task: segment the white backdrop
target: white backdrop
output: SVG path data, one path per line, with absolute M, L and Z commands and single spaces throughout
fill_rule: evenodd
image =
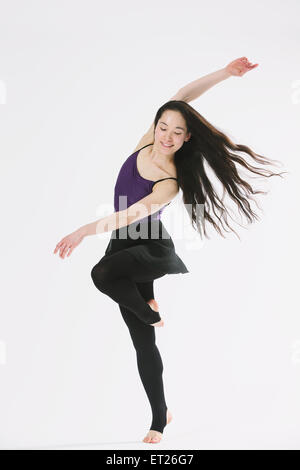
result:
M 158 107 L 189 82 L 221 68 L 242 55 L 260 66 L 241 77 L 229 77 L 189 104 L 238 143 L 247 145 L 258 153 L 281 161 L 290 174 L 265 180 L 262 187 L 270 193 L 259 198 L 261 220 L 243 229 L 233 225 L 242 239 L 230 234 L 224 239 L 211 229 L 211 239 L 190 247 L 187 234 L 194 234 L 179 194 L 161 217 L 190 273 L 166 276 L 154 282 L 155 294 L 165 326 L 155 331 L 164 366 L 163 376 L 167 403 L 174 420 L 165 428 L 163 440 L 155 449 L 262 448 L 300 448 L 299 407 L 300 377 L 299 262 L 298 237 L 300 70 L 299 4 L 296 0 L 255 2 L 170 0 L 146 2 L 131 1 L 51 0 L 1 1 L 0 25 L 1 213 L 0 448 L 78 447 L 87 448 L 150 448 L 141 442 L 151 424 L 151 410 L 138 373 L 133 345 L 116 303 L 96 289 L 90 276 L 91 269 L 104 254 L 110 233 L 89 237 L 66 259 L 52 253 L 59 239 L 99 216 L 104 203 L 113 210 L 113 188 L 119 170 L 153 120 Z M 183 222 L 187 230 L 185 237 L 175 237 Z

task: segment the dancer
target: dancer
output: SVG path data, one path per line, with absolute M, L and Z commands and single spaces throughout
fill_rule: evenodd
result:
M 232 76 L 242 76 L 259 65 L 248 62 L 247 58 L 243 57 L 231 62 L 224 68 L 205 76 L 186 85 L 157 111 L 153 124 L 121 167 L 115 186 L 114 203 L 114 213 L 82 227 L 62 239 L 56 246 L 54 253 L 59 252 L 62 259 L 70 254 L 86 236 L 111 231 L 111 236 L 104 255 L 91 270 L 92 280 L 97 289 L 116 302 L 127 326 L 136 352 L 138 370 L 151 406 L 152 418 L 150 429 L 142 442 L 160 443 L 165 426 L 173 419 L 165 400 L 162 375 L 163 363 L 155 341 L 155 327 L 165 326 L 160 314 L 158 304 L 154 297 L 154 280 L 167 274 L 188 273 L 188 269 L 177 254 L 171 237 L 161 221 L 162 212 L 182 188 L 183 202 L 193 207 L 190 216 L 193 227 L 195 222 L 200 235 L 208 237 L 205 227 L 206 220 L 223 236 L 220 226 L 224 227 L 223 223 L 233 230 L 227 223 L 227 208 L 219 198 L 208 177 L 204 165 L 205 160 L 214 171 L 224 189 L 251 222 L 258 216 L 251 209 L 248 199 L 252 199 L 252 195 L 263 191 L 255 191 L 238 173 L 237 163 L 253 173 L 266 177 L 280 174 L 253 166 L 245 161 L 236 151 L 244 152 L 258 163 L 266 164 L 272 161 L 255 153 L 247 146 L 235 144 L 225 135 L 188 104 L 214 85 Z M 204 208 L 202 219 L 197 216 L 199 203 Z

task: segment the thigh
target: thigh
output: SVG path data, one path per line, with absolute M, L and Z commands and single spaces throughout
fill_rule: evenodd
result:
M 121 250 L 112 254 L 105 255 L 97 264 L 93 269 L 103 281 L 111 281 L 118 278 L 127 277 L 131 278 L 133 281 L 143 283 L 152 281 L 165 275 L 166 274 L 159 274 L 149 267 L 146 268 L 143 263 L 139 261 L 131 254 L 125 250 Z

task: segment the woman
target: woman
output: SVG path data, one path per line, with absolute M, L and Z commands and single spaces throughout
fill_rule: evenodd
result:
M 202 230 L 206 236 L 205 221 L 209 221 L 221 235 L 220 225 L 227 224 L 226 208 L 217 195 L 208 178 L 203 164 L 205 160 L 214 171 L 226 191 L 251 222 L 257 217 L 249 205 L 250 193 L 254 194 L 263 191 L 254 191 L 249 184 L 239 176 L 235 163 L 240 164 L 250 171 L 262 176 L 276 175 L 268 170 L 262 170 L 247 163 L 233 151 L 243 151 L 258 163 L 265 164 L 271 161 L 253 152 L 249 147 L 234 144 L 225 134 L 218 130 L 188 104 L 214 85 L 231 76 L 241 76 L 258 65 L 249 63 L 245 56 L 231 62 L 226 67 L 192 82 L 183 88 L 158 110 L 153 125 L 140 141 L 133 154 L 129 156 L 122 166 L 115 186 L 114 213 L 82 227 L 64 238 L 57 244 L 54 253 L 59 250 L 61 259 L 71 254 L 85 236 L 112 231 L 111 237 L 104 255 L 91 271 L 92 280 L 97 288 L 118 303 L 122 316 L 128 327 L 137 355 L 138 370 L 152 409 L 152 424 L 143 442 L 154 443 L 160 442 L 164 428 L 171 420 L 172 416 L 166 405 L 162 376 L 163 366 L 160 354 L 155 342 L 155 327 L 162 327 L 164 323 L 160 316 L 158 304 L 154 299 L 153 280 L 169 274 L 190 272 L 176 253 L 173 242 L 160 219 L 164 207 L 169 204 L 181 188 L 183 192 L 183 202 L 193 207 L 190 216 L 202 236 Z M 197 213 L 199 204 L 203 207 L 201 225 Z M 210 204 L 218 222 L 214 220 L 209 209 Z M 220 209 L 220 215 L 215 214 Z

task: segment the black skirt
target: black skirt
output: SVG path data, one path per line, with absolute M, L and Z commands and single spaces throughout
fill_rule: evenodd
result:
M 160 276 L 167 274 L 189 273 L 189 271 L 179 256 L 177 255 L 173 241 L 160 219 L 149 219 L 141 222 L 137 221 L 127 226 L 112 231 L 110 240 L 106 249 L 105 255 L 112 254 L 120 250 L 125 250 L 141 263 L 145 266 L 145 272 L 149 271 Z

